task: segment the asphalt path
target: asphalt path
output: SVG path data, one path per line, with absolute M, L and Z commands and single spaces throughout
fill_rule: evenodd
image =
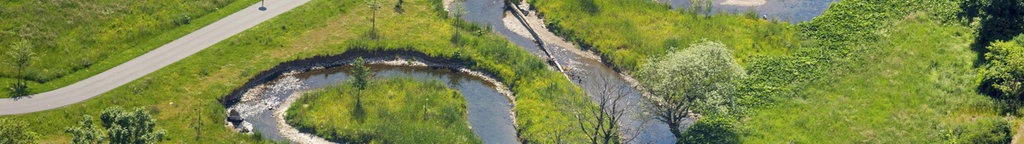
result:
M 185 58 L 217 43 L 278 15 L 304 4 L 310 0 L 265 0 L 266 10 L 260 11 L 261 3 L 257 3 L 228 16 L 196 31 L 131 60 L 106 71 L 70 85 L 51 91 L 19 98 L 12 98 L 0 99 L 0 115 L 22 114 L 54 109 L 73 104 L 95 97 L 135 80 Z

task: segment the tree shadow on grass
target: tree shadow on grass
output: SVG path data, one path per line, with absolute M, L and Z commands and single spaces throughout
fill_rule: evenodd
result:
M 974 22 L 974 18 L 980 18 L 980 26 L 978 29 L 978 35 L 975 39 L 970 48 L 978 54 L 974 63 L 974 67 L 977 68 L 988 62 L 985 59 L 985 55 L 989 50 L 986 48 L 993 42 L 999 40 L 1009 40 L 1020 33 L 1024 32 L 1024 4 L 1019 0 L 968 0 L 961 3 L 962 12 L 958 14 L 959 18 L 969 24 Z
M 356 98 L 356 102 L 352 111 L 352 117 L 356 119 L 357 122 L 362 123 L 364 122 L 366 118 L 366 114 L 365 109 L 362 105 L 361 100 L 361 95 L 357 95 Z
M 684 137 L 678 141 L 681 143 L 691 143 L 700 144 L 709 143 L 726 144 L 741 143 L 738 134 L 734 132 L 731 128 L 732 126 L 726 122 L 722 121 L 708 120 L 700 121 L 689 127 L 683 135 Z
M 961 3 L 962 12 L 958 14 L 958 18 L 963 22 L 969 25 L 974 23 L 975 18 L 980 19 L 977 30 L 978 34 L 974 42 L 970 46 L 972 51 L 976 52 L 976 58 L 974 62 L 974 68 L 983 68 L 989 63 L 984 56 L 990 51 L 988 47 L 995 41 L 1007 41 L 1024 32 L 1024 3 L 1020 0 L 966 0 Z M 975 89 L 980 93 L 987 95 L 995 100 L 997 109 L 1004 114 L 1015 114 L 1021 108 L 1023 100 L 1018 97 L 1010 97 L 1006 96 L 1000 91 L 991 86 L 997 82 L 994 80 L 985 80 Z
M 580 8 L 588 14 L 591 15 L 596 15 L 600 10 L 599 11 L 599 7 L 596 3 L 595 0 L 581 0 Z
M 19 100 L 25 98 L 30 98 L 31 96 L 30 90 L 27 86 L 19 84 L 14 84 L 9 87 L 10 91 L 9 94 L 13 100 Z

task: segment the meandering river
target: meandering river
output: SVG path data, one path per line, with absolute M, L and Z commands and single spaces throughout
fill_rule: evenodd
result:
M 448 86 L 461 92 L 467 103 L 468 120 L 473 131 L 486 143 L 518 143 L 512 112 L 512 104 L 507 96 L 496 90 L 495 86 L 479 77 L 465 74 L 461 72 L 455 72 L 447 68 L 437 69 L 426 67 L 396 66 L 372 64 L 371 69 L 375 78 L 410 77 L 418 80 L 429 81 L 440 81 L 448 84 Z M 286 141 L 305 141 L 301 140 L 289 139 L 288 133 L 280 131 L 291 126 L 282 126 L 277 120 L 282 118 L 274 114 L 274 108 L 278 108 L 282 102 L 290 97 L 302 92 L 339 84 L 349 79 L 350 68 L 346 66 L 319 68 L 303 72 L 282 74 L 281 76 L 252 88 L 247 91 L 240 102 L 230 107 L 229 110 L 238 110 L 246 123 L 250 123 L 254 132 L 258 132 L 266 139 Z
M 609 87 L 623 88 L 626 94 L 626 100 L 620 103 L 627 114 L 620 123 L 624 137 L 632 139 L 631 143 L 676 143 L 675 138 L 670 134 L 668 126 L 655 120 L 644 112 L 641 103 L 641 91 L 635 88 L 630 77 L 622 75 L 603 63 L 595 54 L 581 50 L 572 44 L 552 34 L 540 23 L 541 19 L 533 17 L 531 24 L 543 42 L 543 49 L 536 41 L 516 19 L 505 8 L 505 0 L 467 0 L 462 3 L 468 13 L 462 17 L 469 21 L 492 27 L 494 31 L 500 34 L 513 43 L 539 57 L 553 60 L 561 65 L 570 81 L 578 85 L 593 98 Z M 463 94 L 468 104 L 468 118 L 473 131 L 486 143 L 518 143 L 512 110 L 514 103 L 493 84 L 476 75 L 470 75 L 445 69 L 437 69 L 422 67 L 371 65 L 376 78 L 401 77 L 411 77 L 417 79 L 442 81 Z M 265 138 L 276 140 L 302 141 L 288 138 L 290 134 L 282 132 L 282 128 L 291 128 L 278 122 L 281 118 L 275 115 L 274 109 L 282 107 L 281 103 L 293 96 L 299 95 L 303 92 L 340 83 L 349 79 L 348 67 L 338 66 L 293 73 L 282 74 L 256 86 L 245 89 L 240 102 L 229 105 L 229 110 L 237 110 L 254 131 L 262 134 Z M 833 0 L 714 0 L 714 11 L 738 12 L 748 10 L 754 10 L 767 17 L 792 22 L 808 21 L 823 12 Z M 689 0 L 667 0 L 666 2 L 677 8 L 689 7 Z M 684 127 L 693 123 L 693 119 L 687 119 Z

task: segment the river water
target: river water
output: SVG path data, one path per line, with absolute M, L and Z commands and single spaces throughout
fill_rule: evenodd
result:
M 575 47 L 567 47 L 559 45 L 547 45 L 547 48 L 556 61 L 563 65 L 572 82 L 580 87 L 593 98 L 608 88 L 623 88 L 627 96 L 621 103 L 627 115 L 622 119 L 622 134 L 627 137 L 636 136 L 631 143 L 675 143 L 675 139 L 669 131 L 668 126 L 644 114 L 640 101 L 641 96 L 639 90 L 636 89 L 615 71 L 603 63 L 599 59 L 595 59 L 591 56 L 583 56 L 569 49 L 579 49 Z M 466 0 L 463 4 L 466 8 L 467 13 L 463 18 L 469 21 L 488 26 L 507 39 L 522 48 L 542 58 L 549 58 L 541 49 L 532 37 L 528 37 L 516 33 L 505 24 L 504 19 L 513 16 L 505 12 L 505 4 L 503 0 Z M 693 123 L 689 119 L 686 123 Z
M 439 81 L 445 83 L 451 88 L 459 91 L 467 101 L 468 119 L 473 131 L 486 143 L 518 143 L 516 132 L 511 114 L 511 104 L 508 98 L 496 90 L 494 86 L 477 77 L 471 76 L 445 69 L 433 69 L 425 67 L 405 67 L 378 65 L 370 65 L 375 78 L 410 77 L 417 80 L 428 81 Z M 284 100 L 298 92 L 302 92 L 339 84 L 350 79 L 348 66 L 342 66 L 322 69 L 317 69 L 299 73 L 285 74 L 275 79 L 249 90 L 245 95 L 252 95 L 228 109 L 238 110 L 246 121 L 252 124 L 253 130 L 262 134 L 265 138 L 273 140 L 288 141 L 282 133 L 271 108 L 275 108 Z
M 712 0 L 712 12 L 726 12 L 739 13 L 753 10 L 757 13 L 759 17 L 767 16 L 769 18 L 792 23 L 796 23 L 808 21 L 821 14 L 829 7 L 832 2 L 837 2 L 840 0 Z M 674 9 L 685 8 L 689 8 L 691 5 L 691 0 L 658 0 L 656 1 L 668 2 Z
M 635 135 L 629 143 L 676 143 L 675 139 L 671 134 L 667 125 L 656 120 L 651 116 L 644 112 L 641 102 L 641 91 L 631 86 L 628 77 L 624 77 L 607 65 L 591 54 L 581 54 L 579 48 L 568 43 L 563 40 L 556 41 L 548 38 L 557 36 L 545 36 L 552 35 L 545 27 L 532 24 L 544 40 L 546 48 L 551 55 L 545 54 L 533 37 L 520 31 L 517 35 L 515 26 L 507 22 L 512 15 L 504 9 L 505 5 L 504 0 L 467 0 L 462 3 L 465 7 L 467 12 L 462 18 L 466 20 L 491 27 L 505 38 L 522 48 L 542 58 L 548 59 L 552 58 L 563 66 L 565 73 L 571 81 L 579 86 L 596 101 L 599 94 L 605 94 L 609 88 L 622 88 L 627 95 L 625 100 L 621 104 L 626 105 L 623 109 L 627 114 L 620 124 L 623 129 L 620 134 L 627 138 Z M 714 11 L 739 12 L 749 10 L 753 10 L 769 18 L 787 21 L 794 23 L 809 20 L 821 14 L 834 0 L 764 0 L 762 4 L 755 6 L 741 6 L 731 5 L 723 0 L 714 0 Z M 689 7 L 689 0 L 670 0 L 669 3 L 674 7 Z M 683 127 L 687 127 L 693 123 L 694 119 L 685 119 Z

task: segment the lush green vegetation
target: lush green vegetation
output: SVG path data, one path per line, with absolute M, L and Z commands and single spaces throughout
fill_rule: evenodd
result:
M 1014 105 L 1019 105 L 1020 101 L 1024 99 L 1024 45 L 1024 35 L 1016 37 L 1013 41 L 997 41 L 988 47 L 989 53 L 987 53 L 985 58 L 989 63 L 984 74 L 984 81 L 987 85 L 983 85 L 983 89 L 993 91 L 993 95 L 1001 99 L 1009 100 L 1015 103 Z
M 595 50 L 617 67 L 627 71 L 638 71 L 647 59 L 659 57 L 674 49 L 686 47 L 703 39 L 721 42 L 736 52 L 735 57 L 742 63 L 755 56 L 765 56 L 786 54 L 801 46 L 793 26 L 782 22 L 760 20 L 756 14 L 750 13 L 742 15 L 718 14 L 707 18 L 703 13 L 694 11 L 674 11 L 667 5 L 642 0 L 529 0 L 544 18 L 553 32 L 586 48 Z
M 353 49 L 386 50 L 409 50 L 421 52 L 433 57 L 473 62 L 470 68 L 491 73 L 507 85 L 515 94 L 516 105 L 515 110 L 521 138 L 531 142 L 546 142 L 561 141 L 570 143 L 584 141 L 582 134 L 577 133 L 569 110 L 580 105 L 557 104 L 566 99 L 586 97 L 584 93 L 558 73 L 546 68 L 544 61 L 504 40 L 483 27 L 464 22 L 456 25 L 442 9 L 440 0 L 422 1 L 404 1 L 401 13 L 386 9 L 378 11 L 376 25 L 379 38 L 374 41 L 365 35 L 370 31 L 370 10 L 364 1 L 315 0 L 224 41 L 214 46 L 126 85 L 89 100 L 58 109 L 34 113 L 4 117 L 28 122 L 31 129 L 40 134 L 44 142 L 66 142 L 71 140 L 71 136 L 62 132 L 63 128 L 76 125 L 84 114 L 95 115 L 104 108 L 115 105 L 126 107 L 145 107 L 160 124 L 156 126 L 167 130 L 164 143 L 219 143 L 256 142 L 253 136 L 245 136 L 224 128 L 225 110 L 217 100 L 239 87 L 262 70 L 270 69 L 279 63 L 321 55 L 337 55 Z M 459 44 L 450 43 L 455 29 L 461 31 Z M 383 5 L 393 5 L 394 1 L 384 1 Z
M 680 52 L 671 52 L 661 59 L 653 59 L 645 65 L 639 73 L 641 84 L 655 96 L 647 99 L 648 103 L 652 104 L 653 114 L 658 120 L 666 123 L 675 137 L 681 139 L 685 130 L 680 128 L 683 124 L 683 118 L 689 117 L 691 109 L 707 116 L 720 115 L 728 115 L 732 110 L 736 88 L 736 81 L 745 77 L 746 73 L 740 65 L 733 59 L 732 52 L 720 43 L 708 41 L 694 44 Z
M 363 143 L 482 143 L 470 128 L 467 119 L 466 102 L 460 93 L 447 87 L 444 83 L 437 81 L 422 82 L 409 78 L 391 78 L 372 81 L 362 90 L 352 82 L 316 90 L 306 93 L 291 106 L 288 110 L 286 118 L 289 124 L 298 128 L 302 131 L 312 133 L 329 140 L 336 142 Z
M 975 80 L 978 75 L 972 64 L 975 54 L 968 48 L 971 38 L 969 29 L 953 26 L 944 26 L 932 20 L 928 20 L 919 13 L 917 17 L 909 17 L 897 21 L 887 34 L 874 43 L 861 47 L 870 50 L 857 52 L 864 59 L 851 62 L 847 72 L 837 71 L 829 74 L 837 76 L 813 82 L 799 92 L 797 97 L 783 98 L 777 106 L 754 111 L 748 118 L 741 120 L 746 141 L 793 141 L 895 143 L 937 143 L 950 140 L 960 134 L 951 134 L 952 131 L 963 131 L 955 128 L 965 124 L 977 123 L 977 119 L 1006 120 L 998 117 L 991 100 L 975 91 L 979 83 Z M 969 131 L 960 133 L 975 133 L 987 131 Z
M 0 143 L 11 144 L 36 143 L 39 138 L 37 134 L 28 129 L 28 125 L 25 121 L 14 120 L 3 118 L 5 119 L 0 119 Z
M 108 140 L 110 143 L 133 144 L 142 144 L 155 143 L 161 141 L 166 133 L 165 130 L 155 128 L 156 124 L 152 117 L 144 108 L 140 107 L 130 111 L 127 111 L 117 106 L 105 109 L 100 116 L 101 123 L 105 130 L 97 129 L 94 123 L 93 116 L 85 115 L 83 120 L 79 123 L 79 127 L 73 127 L 67 128 L 66 132 L 73 134 L 72 143 L 81 144 L 98 144 Z M 104 130 L 107 136 L 103 136 Z
M 758 22 L 753 18 L 739 15 L 721 14 L 701 19 L 692 12 L 672 12 L 654 3 L 593 0 L 561 0 L 557 1 L 533 0 L 537 8 L 549 21 L 555 31 L 583 45 L 590 45 L 607 57 L 617 66 L 636 71 L 638 63 L 645 59 L 657 58 L 678 45 L 662 44 L 666 37 L 690 37 L 686 43 L 702 38 L 721 41 L 737 53 L 736 57 L 745 65 L 749 76 L 739 81 L 737 114 L 718 117 L 705 117 L 686 133 L 685 142 L 795 142 L 838 143 L 856 142 L 877 143 L 920 143 L 959 142 L 968 143 L 1006 142 L 1012 133 L 1010 120 L 1017 116 L 1004 116 L 1002 105 L 975 89 L 982 85 L 983 77 L 978 61 L 987 50 L 978 50 L 977 46 L 986 47 L 988 41 L 1007 40 L 1006 35 L 1019 35 L 1019 14 L 1011 13 L 1021 8 L 1020 2 L 1015 0 L 987 0 L 933 1 L 921 0 L 897 1 L 845 0 L 832 5 L 823 15 L 795 27 L 761 21 L 762 25 L 744 24 L 738 26 L 785 27 L 784 31 L 765 34 L 760 31 L 717 31 L 721 29 L 688 25 L 704 23 L 708 26 L 727 27 L 731 24 L 728 20 Z M 700 28 L 694 32 L 661 34 L 679 27 Z M 743 42 L 744 38 L 766 43 L 765 47 L 751 46 Z M 1007 52 L 1009 45 L 998 41 L 996 46 Z M 649 53 L 642 56 L 631 56 L 640 48 Z M 1009 63 L 1002 63 L 998 67 L 1014 67 Z M 686 21 L 678 21 L 673 17 L 690 18 Z M 599 35 L 619 32 L 622 35 Z M 752 34 L 765 37 L 743 37 Z
M 978 52 L 972 50 L 972 43 L 977 43 L 977 24 L 962 24 L 956 16 L 961 11 L 962 1 L 842 1 L 834 5 L 823 15 L 810 22 L 801 24 L 800 29 L 818 46 L 810 52 L 817 51 L 821 54 L 801 54 L 820 60 L 833 62 L 826 73 L 811 73 L 820 78 L 795 88 L 790 98 L 783 95 L 773 96 L 780 104 L 759 108 L 737 123 L 745 141 L 811 141 L 889 143 L 934 143 L 947 141 L 960 142 L 1006 142 L 1011 134 L 1006 117 L 1001 117 L 997 104 L 978 91 L 980 73 L 975 64 Z
M 10 97 L 12 93 L 6 86 L 27 79 L 27 93 L 38 93 L 62 87 L 99 73 L 138 56 L 224 17 L 256 2 L 256 0 L 220 0 L 185 2 L 175 1 L 124 1 L 110 0 L 88 1 L 45 0 L 41 1 L 0 1 L 0 40 L 0 51 L 12 51 L 16 48 L 15 44 L 24 42 L 35 54 L 30 60 L 31 65 L 25 68 L 23 73 L 20 69 L 8 68 L 0 69 L 0 84 L 4 84 L 4 89 L 0 89 L 0 98 Z M 15 59 L 4 57 L 0 62 L 5 67 L 16 67 Z

